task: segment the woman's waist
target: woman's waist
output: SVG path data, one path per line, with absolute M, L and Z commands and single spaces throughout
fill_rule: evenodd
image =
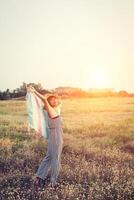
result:
M 64 128 L 60 125 L 56 125 L 58 126 L 47 126 L 47 129 L 60 129 Z

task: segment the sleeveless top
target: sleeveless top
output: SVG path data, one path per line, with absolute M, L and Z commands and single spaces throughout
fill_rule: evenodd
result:
M 60 115 L 53 118 L 51 118 L 47 115 L 49 114 L 46 114 L 47 123 L 47 127 L 51 129 L 55 128 L 53 129 L 58 128 L 62 128 L 63 122 L 62 117 Z

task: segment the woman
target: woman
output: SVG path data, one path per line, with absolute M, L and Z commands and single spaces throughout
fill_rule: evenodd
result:
M 34 87 L 31 86 L 27 89 L 32 92 L 36 95 L 43 101 L 45 110 L 46 110 L 47 115 L 47 121 L 49 137 L 48 138 L 48 145 L 47 154 L 43 159 L 36 173 L 36 174 L 35 178 L 41 181 L 45 180 L 47 176 L 49 167 L 51 166 L 51 172 L 50 183 L 49 185 L 53 187 L 54 186 L 57 184 L 57 180 L 58 176 L 61 166 L 61 156 L 63 144 L 63 139 L 62 120 L 60 114 L 60 106 L 58 98 L 54 95 L 50 94 L 43 95 L 36 91 Z

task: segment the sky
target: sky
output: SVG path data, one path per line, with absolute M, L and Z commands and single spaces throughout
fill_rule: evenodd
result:
M 113 88 L 117 91 L 121 90 L 125 90 L 129 92 L 134 92 L 134 0 L 4 0 L 0 0 L 0 70 L 1 74 L 0 79 L 0 90 L 2 91 L 8 88 L 12 90 L 20 86 L 24 82 L 28 83 L 32 82 L 37 83 L 41 83 L 44 88 L 52 89 L 61 86 L 65 86 L 78 87 L 86 89 L 91 88 Z

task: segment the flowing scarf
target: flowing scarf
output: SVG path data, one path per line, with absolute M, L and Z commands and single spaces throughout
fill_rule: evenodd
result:
M 48 135 L 49 137 L 48 133 L 47 124 L 46 112 L 43 108 L 43 101 L 42 103 L 41 99 L 31 92 L 27 92 L 26 97 L 26 102 L 28 118 L 28 123 L 29 127 L 35 130 L 35 131 L 46 139 L 48 140 Z

